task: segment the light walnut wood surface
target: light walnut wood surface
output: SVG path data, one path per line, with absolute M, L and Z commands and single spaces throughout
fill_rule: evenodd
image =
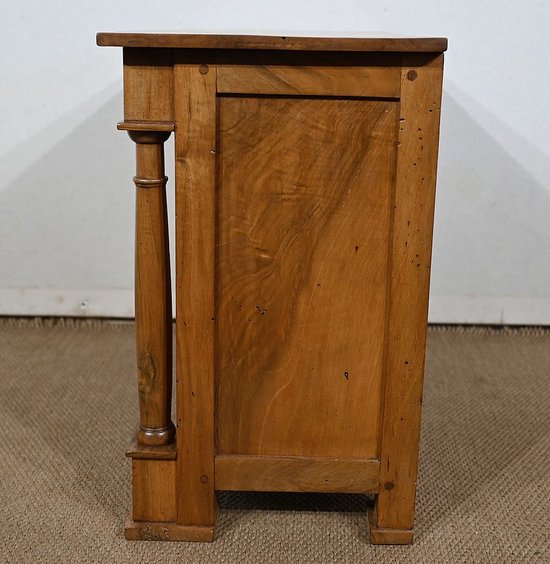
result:
M 379 461 L 375 459 L 356 459 L 309 457 L 238 456 L 230 455 L 220 455 L 215 458 L 216 488 L 222 490 L 252 491 L 317 492 L 377 493 L 379 478 Z
M 155 129 L 149 126 L 154 122 L 171 120 L 171 97 L 165 93 L 171 86 L 170 54 L 160 50 L 149 49 L 142 52 L 139 56 L 133 51 L 124 50 L 124 111 L 126 122 L 118 123 L 119 128 L 127 130 L 130 137 L 135 143 L 136 157 L 136 174 L 134 178 L 136 189 L 135 254 L 135 300 L 137 367 L 140 414 L 140 422 L 136 436 L 138 444 L 150 447 L 169 444 L 173 441 L 175 432 L 170 413 L 172 389 L 172 323 L 170 270 L 167 205 L 165 188 L 167 180 L 164 169 L 164 143 L 170 135 L 170 128 Z
M 408 529 L 402 528 L 382 528 L 378 526 L 378 521 L 376 508 L 374 508 L 369 510 L 368 514 L 369 520 L 369 534 L 371 544 L 378 545 L 403 545 L 412 544 L 414 537 L 414 532 L 412 528 Z
M 214 538 L 214 528 L 203 526 L 184 526 L 175 522 L 143 521 L 135 521 L 128 519 L 125 524 L 125 536 L 126 540 L 168 541 L 211 542 Z
M 168 240 L 168 224 L 164 169 L 163 142 L 168 133 L 147 133 L 146 140 L 155 142 L 141 143 L 144 139 L 139 132 L 131 132 L 136 143 L 137 170 L 134 179 L 136 186 L 136 260 L 135 264 L 137 365 L 138 371 L 138 389 L 140 401 L 140 428 L 137 441 L 149 445 L 170 443 L 174 436 L 174 430 L 170 416 L 170 403 L 172 384 L 172 344 L 171 291 Z
M 133 519 L 137 521 L 147 521 L 170 522 L 176 520 L 176 464 L 174 460 L 158 460 L 132 459 L 133 491 Z
M 390 289 L 386 343 L 385 393 L 380 458 L 381 462 L 380 489 L 377 501 L 377 527 L 384 529 L 413 529 L 424 369 L 434 210 L 443 63 L 443 54 L 437 57 L 411 56 L 406 58 L 402 72 L 402 90 L 398 136 L 399 148 L 396 166 L 395 197 L 393 224 Z
M 126 527 L 126 538 L 157 540 L 213 540 L 216 512 L 216 490 L 353 492 L 376 493 L 376 507 L 369 513 L 371 542 L 383 544 L 412 543 L 425 346 L 443 56 L 447 40 L 390 38 L 337 39 L 185 35 L 181 34 L 98 34 L 99 44 L 124 45 L 124 121 L 119 124 L 137 144 L 136 269 L 136 315 L 141 425 L 127 454 L 133 458 L 133 514 Z M 175 137 L 176 225 L 176 368 L 177 442 L 171 442 L 170 402 L 171 368 L 170 293 L 163 143 L 173 130 Z
M 216 119 L 216 69 L 197 65 L 176 65 L 174 73 L 175 93 L 175 115 L 178 126 L 175 139 L 176 179 L 176 319 L 177 348 L 176 353 L 177 399 L 178 490 L 181 494 L 178 499 L 178 524 L 188 526 L 213 526 L 215 506 L 214 489 L 214 445 L 215 309 L 215 259 Z
M 124 70 L 124 120 L 129 121 L 133 120 L 155 122 L 171 121 L 173 117 L 172 51 L 161 49 L 125 49 L 123 50 Z
M 219 100 L 219 146 L 218 339 L 217 400 L 219 453 L 279 455 L 368 457 L 377 455 L 378 430 L 387 280 L 387 245 L 398 104 L 392 102 L 347 100 L 226 97 Z
M 218 65 L 217 89 L 219 93 L 274 95 L 346 96 L 394 98 L 399 98 L 401 86 L 401 73 L 399 67 L 374 66 L 370 67 L 293 66 L 275 65 L 239 65 Z

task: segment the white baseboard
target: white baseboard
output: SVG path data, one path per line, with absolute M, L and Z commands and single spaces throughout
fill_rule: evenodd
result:
M 134 316 L 134 302 L 133 289 L 71 289 L 37 288 L 16 289 L 12 288 L 0 288 L 0 315 L 9 316 L 53 316 L 131 318 Z M 515 325 L 550 325 L 550 298 L 465 296 L 443 296 L 433 295 L 430 299 L 429 321 L 433 323 Z
M 434 295 L 430 297 L 429 319 L 431 323 L 470 324 L 512 325 L 550 325 L 550 297 L 510 297 L 466 296 L 442 296 Z
M 9 316 L 55 316 L 88 317 L 129 318 L 134 317 L 134 300 L 133 289 L 69 289 L 47 288 L 24 288 L 20 289 L 8 288 L 0 288 L 0 315 Z

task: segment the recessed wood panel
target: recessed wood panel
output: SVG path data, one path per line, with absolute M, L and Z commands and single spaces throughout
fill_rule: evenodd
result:
M 218 98 L 218 167 L 216 307 L 216 362 L 217 444 L 219 453 L 283 456 L 376 457 L 378 448 L 387 288 L 388 246 L 398 112 L 397 102 L 348 99 L 240 96 Z

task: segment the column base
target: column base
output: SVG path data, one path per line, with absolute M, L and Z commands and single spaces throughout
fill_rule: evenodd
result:
M 374 545 L 408 545 L 413 543 L 414 537 L 414 529 L 401 529 L 381 528 L 376 525 L 376 512 L 375 508 L 369 508 L 368 513 L 370 543 Z
M 214 526 L 190 526 L 180 525 L 174 522 L 157 522 L 135 521 L 130 517 L 126 520 L 124 533 L 127 540 L 173 541 L 183 541 L 210 542 L 214 540 Z

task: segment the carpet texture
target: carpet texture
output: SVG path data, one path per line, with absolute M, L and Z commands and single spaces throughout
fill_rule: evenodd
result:
M 137 420 L 137 389 L 134 379 L 134 325 L 92 321 L 2 319 L 0 325 L 0 562 L 57 563 L 251 562 L 304 563 L 330 562 L 513 563 L 550 562 L 550 331 L 538 329 L 431 328 L 429 336 L 414 547 L 373 547 L 368 544 L 366 512 L 367 497 L 351 495 L 223 493 L 217 538 L 213 544 L 132 542 L 123 539 L 123 523 L 130 509 L 130 463 L 123 455 Z

